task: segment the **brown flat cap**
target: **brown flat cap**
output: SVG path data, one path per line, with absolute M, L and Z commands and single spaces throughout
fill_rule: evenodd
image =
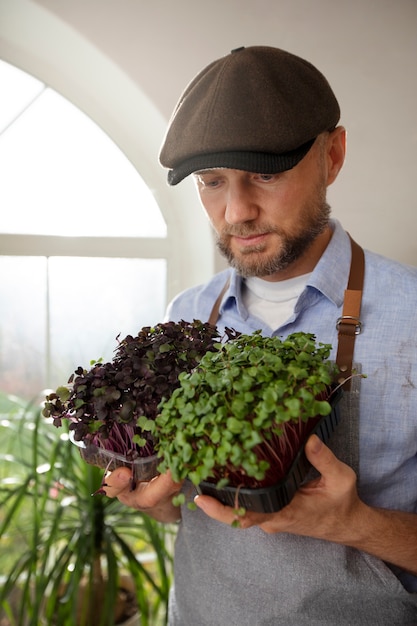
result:
M 280 49 L 262 46 L 235 49 L 230 54 L 215 61 L 199 73 L 184 91 L 173 113 L 160 154 L 160 161 L 163 166 L 169 168 L 168 183 L 174 186 L 191 173 L 202 169 L 224 167 L 268 174 L 276 173 L 293 167 L 304 157 L 319 134 L 335 127 L 340 117 L 339 105 L 326 79 L 313 65 L 301 58 Z

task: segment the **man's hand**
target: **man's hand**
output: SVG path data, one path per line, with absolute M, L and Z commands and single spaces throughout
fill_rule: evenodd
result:
M 149 482 L 138 483 L 133 491 L 131 488 L 132 484 L 132 475 L 130 470 L 125 467 L 121 467 L 106 476 L 105 482 L 103 486 L 103 490 L 107 496 L 112 498 L 117 497 L 119 501 L 128 506 L 144 512 L 159 521 L 168 523 L 178 521 L 181 516 L 179 508 L 175 507 L 172 503 L 172 498 L 180 492 L 181 484 L 173 482 L 170 473 L 162 474 L 154 478 Z
M 308 440 L 305 451 L 308 459 L 322 476 L 304 485 L 298 490 L 290 504 L 277 513 L 260 513 L 248 511 L 242 515 L 208 496 L 198 496 L 195 500 L 197 506 L 214 519 L 227 524 L 235 524 L 244 529 L 253 526 L 258 526 L 267 533 L 283 532 L 307 536 L 330 541 L 359 549 L 417 575 L 417 514 L 380 509 L 368 506 L 359 498 L 356 487 L 356 475 L 350 467 L 337 459 L 329 448 L 325 446 L 317 436 L 313 435 Z
M 237 517 L 235 509 L 223 505 L 213 498 L 202 496 L 196 497 L 196 504 L 209 516 L 220 521 L 230 524 L 238 521 L 241 528 L 246 528 L 256 525 L 268 533 L 285 532 L 336 541 L 336 535 L 340 535 L 340 527 L 342 519 L 347 523 L 355 517 L 357 508 L 361 504 L 356 491 L 356 476 L 352 469 L 338 460 L 317 436 L 311 436 L 305 448 L 307 457 L 314 467 L 320 472 L 321 476 L 305 485 L 298 490 L 290 504 L 280 511 L 275 513 L 261 513 L 248 511 L 241 517 Z

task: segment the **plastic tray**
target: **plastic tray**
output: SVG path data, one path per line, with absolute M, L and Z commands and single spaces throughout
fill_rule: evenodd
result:
M 311 434 L 317 434 L 324 443 L 328 442 L 340 421 L 340 412 L 339 401 L 342 394 L 341 392 L 332 397 L 332 410 L 330 414 L 320 419 L 306 438 L 302 445 L 285 477 L 275 485 L 263 488 L 239 488 L 227 486 L 219 490 L 215 484 L 207 481 L 201 482 L 199 486 L 201 494 L 209 495 L 229 506 L 235 506 L 237 497 L 238 505 L 252 511 L 261 512 L 275 512 L 285 507 L 291 501 L 300 485 L 305 479 L 312 466 L 307 459 L 304 451 L 305 443 Z
M 160 472 L 156 471 L 160 461 L 156 454 L 146 457 L 140 457 L 134 460 L 130 460 L 123 456 L 112 451 L 92 445 L 86 445 L 85 443 L 76 441 L 73 435 L 73 431 L 70 431 L 69 436 L 70 441 L 79 448 L 80 454 L 84 461 L 91 465 L 110 471 L 122 466 L 127 467 L 131 469 L 133 479 L 137 482 L 148 482 Z

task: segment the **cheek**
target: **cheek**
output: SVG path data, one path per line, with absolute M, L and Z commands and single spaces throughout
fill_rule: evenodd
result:
M 295 177 L 293 181 L 284 188 L 283 187 L 281 196 L 283 199 L 283 201 L 290 205 L 296 206 L 304 203 L 305 199 L 309 192 L 309 183 L 308 179 L 304 179 L 299 177 Z
M 294 217 L 298 214 L 299 208 L 303 203 L 304 190 L 302 185 L 287 185 L 272 193 L 268 194 L 265 196 L 262 204 L 264 217 L 267 220 L 274 220 L 274 218 L 278 219 L 281 223 L 292 222 Z
M 200 203 L 202 207 L 210 221 L 214 226 L 221 224 L 224 219 L 225 210 L 220 202 L 216 201 L 212 198 L 203 197 L 199 194 Z
M 296 182 L 282 190 L 279 196 L 278 202 L 282 210 L 284 219 L 294 222 L 294 220 L 303 216 L 305 212 L 317 199 L 317 192 L 312 187 L 308 180 L 305 182 L 299 179 Z

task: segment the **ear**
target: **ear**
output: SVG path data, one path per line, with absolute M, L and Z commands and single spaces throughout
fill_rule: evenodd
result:
M 346 131 L 344 127 L 338 126 L 335 130 L 330 133 L 328 137 L 326 157 L 328 166 L 327 177 L 327 186 L 333 183 L 342 167 L 344 162 L 346 151 Z

